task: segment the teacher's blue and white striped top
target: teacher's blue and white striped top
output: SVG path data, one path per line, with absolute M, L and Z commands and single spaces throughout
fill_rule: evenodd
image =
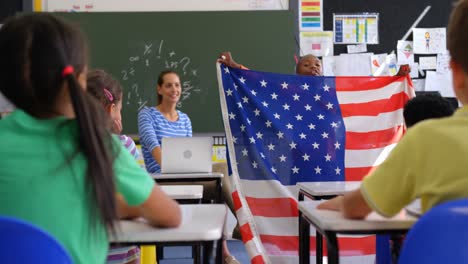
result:
M 192 137 L 192 126 L 188 115 L 178 110 L 177 110 L 179 118 L 176 122 L 172 122 L 166 119 L 159 110 L 154 107 L 143 107 L 138 114 L 138 126 L 141 146 L 146 168 L 149 173 L 156 173 L 160 172 L 160 166 L 153 157 L 151 153 L 154 148 L 161 146 L 161 141 L 163 137 Z

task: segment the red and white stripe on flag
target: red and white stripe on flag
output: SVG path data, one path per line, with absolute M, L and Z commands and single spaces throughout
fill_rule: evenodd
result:
M 403 108 L 406 102 L 415 95 L 410 77 L 336 77 L 336 85 L 337 95 L 346 129 L 345 164 L 345 180 L 360 180 L 380 164 L 404 134 Z M 251 258 L 251 263 L 298 263 L 298 214 L 297 197 L 298 191 L 296 186 L 287 186 L 273 180 L 244 180 L 239 177 L 237 170 L 234 165 L 232 177 L 234 188 L 233 197 L 236 213 L 241 230 L 243 241 Z M 374 263 L 375 257 L 375 236 L 339 236 L 340 255 L 344 263 Z M 311 255 L 315 255 L 315 230 L 311 229 Z M 225 105 L 221 97 L 221 104 L 223 111 L 224 121 L 228 123 Z M 228 145 L 233 140 L 229 138 L 230 132 L 226 131 L 228 138 Z M 222 95 L 222 88 L 220 84 L 220 92 Z M 231 145 L 230 152 L 234 149 Z M 232 157 L 235 153 L 229 153 Z M 218 68 L 218 77 L 220 73 Z

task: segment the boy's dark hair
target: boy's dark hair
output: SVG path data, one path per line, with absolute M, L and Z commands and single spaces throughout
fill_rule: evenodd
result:
M 76 77 L 85 70 L 87 62 L 87 47 L 85 38 L 80 30 L 49 14 L 43 13 L 36 13 L 9 18 L 0 30 L 0 91 L 17 107 L 37 118 L 46 118 L 58 115 L 55 108 L 60 95 L 66 86 L 75 115 L 78 129 L 77 152 L 81 152 L 87 161 L 86 182 L 87 197 L 82 198 L 89 201 L 91 223 L 95 226 L 102 223 L 114 230 L 115 220 L 118 219 L 115 197 L 114 173 L 112 165 L 113 161 L 111 136 L 105 125 L 107 116 L 100 105 L 82 89 Z
M 467 47 L 468 43 L 468 36 L 467 32 L 468 26 L 468 0 L 459 0 L 455 5 L 449 20 L 448 28 L 447 41 L 447 47 L 450 52 L 451 58 L 454 61 L 462 67 L 464 72 L 468 74 L 468 51 Z
M 412 126 L 421 121 L 432 118 L 438 118 L 450 116 L 454 113 L 454 109 L 451 103 L 447 100 L 441 96 L 436 94 L 426 94 L 417 96 L 407 102 L 404 108 L 403 114 L 405 121 L 405 123 L 408 128 Z
M 122 95 L 123 89 L 119 82 L 113 78 L 110 74 L 100 69 L 95 70 L 91 71 L 87 74 L 87 92 L 91 94 L 103 104 L 103 106 L 107 106 L 118 102 L 122 99 Z
M 161 86 L 163 84 L 164 80 L 164 76 L 171 73 L 175 74 L 180 78 L 178 73 L 174 71 L 170 70 L 165 70 L 167 71 L 164 71 L 159 74 L 157 82 L 158 86 Z M 158 105 L 162 103 L 163 97 L 158 93 L 157 92 Z

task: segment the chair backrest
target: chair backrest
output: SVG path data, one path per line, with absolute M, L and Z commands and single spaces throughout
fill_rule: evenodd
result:
M 430 264 L 435 263 L 468 263 L 468 199 L 460 199 L 441 204 L 431 209 L 420 218 L 410 230 L 404 242 L 398 264 L 420 263 Z
M 0 262 L 12 264 L 29 263 L 67 264 L 73 263 L 71 258 L 61 244 L 50 235 L 41 229 L 25 221 L 9 217 L 0 216 Z

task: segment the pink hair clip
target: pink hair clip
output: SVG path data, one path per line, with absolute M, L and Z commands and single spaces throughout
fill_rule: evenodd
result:
M 106 88 L 103 89 L 105 94 L 107 98 L 110 102 L 113 102 L 113 96 L 110 91 Z

